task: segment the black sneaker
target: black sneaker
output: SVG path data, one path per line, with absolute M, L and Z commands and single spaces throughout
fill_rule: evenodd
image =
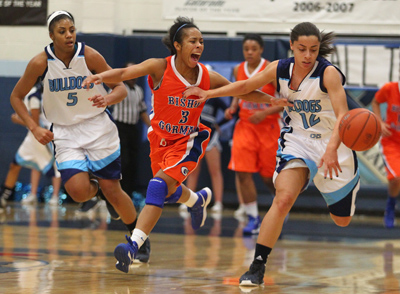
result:
M 259 286 L 263 284 L 264 284 L 264 280 L 265 268 L 265 264 L 261 263 L 261 264 L 253 262 L 250 267 L 249 271 L 248 271 L 240 277 L 239 284 L 241 286 Z
M 139 249 L 134 260 L 134 262 L 136 262 L 138 261 L 142 263 L 146 263 L 149 261 L 150 255 L 150 242 L 148 237 L 145 242 L 143 244 Z
M 111 205 L 102 192 L 97 179 L 93 178 L 91 178 L 90 181 L 95 182 L 98 188 L 98 191 L 96 195 L 99 199 L 103 200 L 106 202 L 106 206 L 108 211 L 110 215 L 113 220 L 119 220 L 120 218 L 120 217 L 112 205 Z
M 100 202 L 98 198 L 97 197 L 93 197 L 93 198 L 85 202 L 81 203 L 79 207 L 75 212 L 75 216 L 79 218 L 84 217 L 93 218 L 95 212 L 100 205 Z
M 6 208 L 7 204 L 7 201 L 11 196 L 14 192 L 14 187 L 13 189 L 7 188 L 3 185 L 1 185 L 0 188 L 0 210 L 2 210 L 2 211 Z

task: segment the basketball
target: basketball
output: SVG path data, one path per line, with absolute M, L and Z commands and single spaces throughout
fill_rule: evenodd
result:
M 353 150 L 358 151 L 364 151 L 369 149 L 373 147 L 378 141 L 381 135 L 381 126 L 379 121 L 375 114 L 368 110 L 364 108 L 357 108 L 349 111 L 344 115 L 340 123 L 339 128 L 339 133 L 341 141 L 348 147 Z

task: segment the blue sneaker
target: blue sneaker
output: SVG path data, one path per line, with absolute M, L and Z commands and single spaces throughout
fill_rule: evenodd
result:
M 191 215 L 192 222 L 192 227 L 195 231 L 196 230 L 203 226 L 205 221 L 207 217 L 207 206 L 208 206 L 210 202 L 212 197 L 212 193 L 210 189 L 207 187 L 197 192 L 196 193 L 199 197 L 197 201 L 194 206 L 190 208 L 188 206 L 188 210 Z
M 137 243 L 132 241 L 130 237 L 126 236 L 125 236 L 128 242 L 128 244 L 120 243 L 122 244 L 117 245 L 114 251 L 114 255 L 117 260 L 116 267 L 117 269 L 126 273 L 130 272 L 129 271 L 129 267 L 136 256 L 136 255 L 138 251 L 138 247 Z
M 396 199 L 391 197 L 389 197 L 387 201 L 386 209 L 384 215 L 384 224 L 386 228 L 393 228 L 395 223 L 395 215 Z
M 246 227 L 243 228 L 243 234 L 246 235 L 255 235 L 259 234 L 259 232 L 261 224 L 261 220 L 260 216 L 254 217 L 248 215 L 248 222 L 246 226 Z

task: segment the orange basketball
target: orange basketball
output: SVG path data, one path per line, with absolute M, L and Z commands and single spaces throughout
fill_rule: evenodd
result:
M 357 108 L 349 111 L 344 115 L 340 123 L 339 128 L 339 132 L 341 141 L 348 147 L 353 150 L 358 151 L 364 151 L 369 149 L 375 145 L 378 141 L 381 135 L 381 126 L 379 121 L 375 114 L 368 110 L 364 108 Z

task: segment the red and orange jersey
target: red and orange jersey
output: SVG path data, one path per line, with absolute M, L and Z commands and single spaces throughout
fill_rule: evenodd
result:
M 263 103 L 247 102 L 249 101 L 240 100 L 240 104 L 239 119 L 247 121 L 249 117 L 257 111 L 262 110 L 270 106 L 267 104 Z M 247 69 L 247 62 L 243 62 L 239 65 L 236 80 L 245 80 L 249 78 L 259 72 L 265 69 L 269 62 L 263 58 L 260 63 L 253 73 L 250 74 Z M 275 92 L 276 90 L 273 84 L 269 83 L 261 88 L 260 90 L 272 96 L 275 96 Z M 276 120 L 280 118 L 279 113 L 278 113 L 265 117 L 267 118 L 261 123 L 267 122 L 266 121 L 271 119 Z
M 392 133 L 392 136 L 382 138 L 382 140 L 393 140 L 400 143 L 400 90 L 398 82 L 389 82 L 384 85 L 381 89 L 376 92 L 375 97 L 376 101 L 381 104 L 382 103 L 387 103 L 386 118 L 386 123 L 390 125 L 390 129 Z
M 151 128 L 162 138 L 169 140 L 176 140 L 198 131 L 200 118 L 204 103 L 199 103 L 196 96 L 192 96 L 183 98 L 183 93 L 188 86 L 196 86 L 202 89 L 206 90 L 210 89 L 210 78 L 207 68 L 202 64 L 198 62 L 199 71 L 196 83 L 192 85 L 178 72 L 175 66 L 175 56 L 170 56 L 166 58 L 167 62 L 167 66 L 162 79 L 158 85 L 154 85 L 150 75 L 148 79 L 149 86 L 152 90 L 152 110 L 150 115 L 151 123 Z

